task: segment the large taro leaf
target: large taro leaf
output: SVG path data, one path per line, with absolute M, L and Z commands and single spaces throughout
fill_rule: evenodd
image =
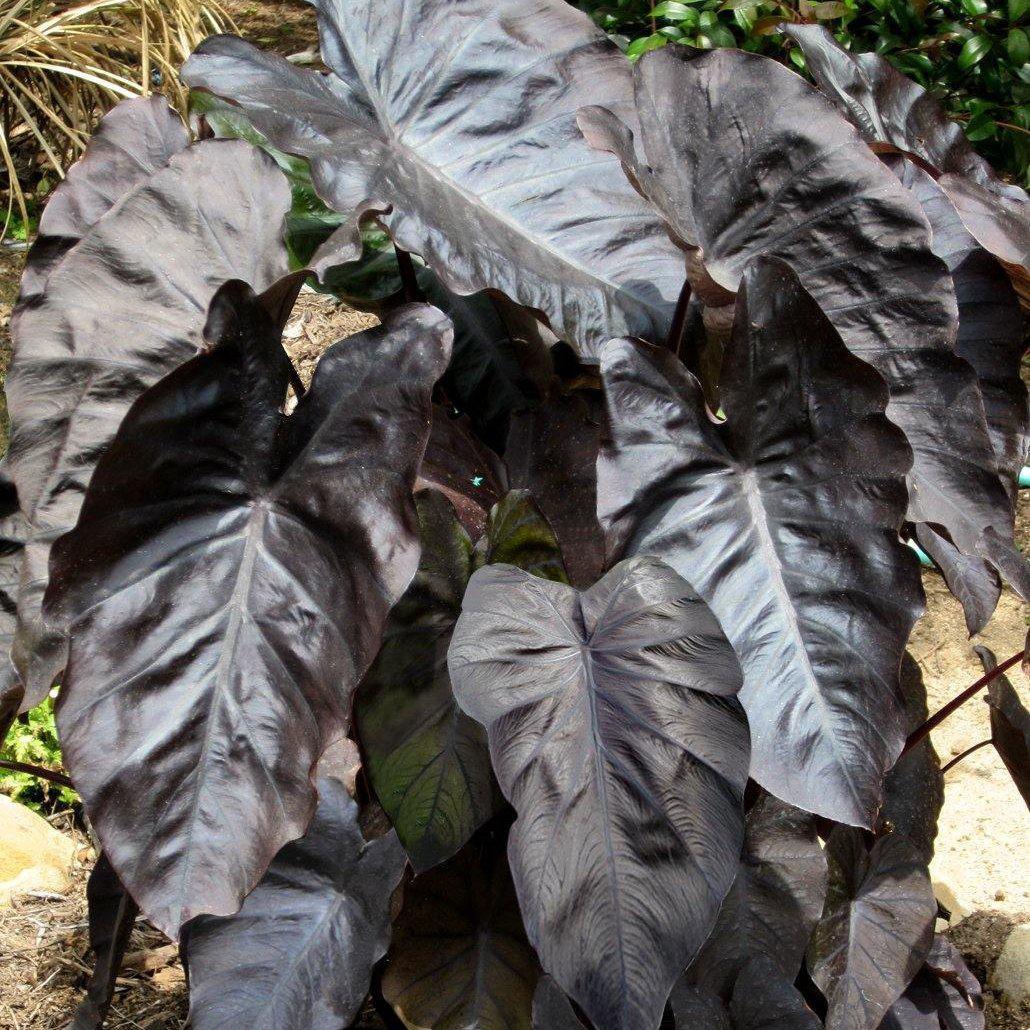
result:
M 936 934 L 925 964 L 901 997 L 892 1006 L 880 1026 L 880 1030 L 985 1030 L 984 1004 L 980 985 L 968 968 L 958 950 L 946 939 Z
M 904 477 L 912 457 L 902 435 L 885 417 L 886 387 L 873 370 L 847 352 L 830 323 L 784 263 L 768 258 L 754 261 L 743 278 L 720 386 L 727 422 L 716 425 L 707 415 L 701 386 L 669 352 L 630 341 L 612 341 L 602 355 L 611 437 L 598 462 L 598 511 L 619 552 L 658 555 L 689 580 L 714 611 L 740 658 L 745 678 L 740 698 L 748 712 L 752 738 L 752 775 L 767 790 L 795 806 L 836 820 L 870 827 L 882 799 L 882 777 L 901 752 L 906 733 L 897 675 L 906 640 L 923 603 L 917 561 L 897 537 L 905 507 Z
M 9 465 L 30 530 L 21 578 L 15 660 L 25 681 L 24 709 L 41 701 L 64 665 L 66 647 L 60 627 L 45 626 L 40 609 L 48 577 L 47 563 L 52 541 L 73 527 L 98 458 L 110 443 L 131 403 L 149 386 L 202 349 L 201 332 L 209 302 L 222 282 L 239 277 L 261 291 L 275 283 L 287 269 L 281 227 L 290 203 L 289 186 L 270 158 L 241 141 L 208 141 L 185 150 L 124 196 L 50 272 L 44 292 L 17 306 L 12 322 L 14 357 L 5 383 L 12 423 Z
M 10 656 L 16 626 L 18 585 L 28 527 L 20 510 L 16 488 L 8 473 L 5 461 L 0 460 L 0 742 L 5 737 L 9 722 L 16 714 L 21 700 L 22 688 Z
M 633 153 L 633 139 L 610 113 L 593 109 L 580 118 L 593 145 L 614 151 L 657 204 L 673 236 L 685 246 L 701 248 L 691 280 L 706 303 L 725 302 L 721 295 L 737 291 L 749 261 L 758 254 L 786 260 L 838 331 L 849 350 L 876 368 L 890 387 L 889 417 L 904 431 L 915 454 L 909 478 L 910 521 L 942 524 L 962 551 L 995 561 L 1030 594 L 1030 573 L 1013 548 L 1008 500 L 998 477 L 975 374 L 954 352 L 957 308 L 947 271 L 930 249 L 930 231 L 919 204 L 818 91 L 776 60 L 735 50 L 692 52 L 682 46 L 647 53 L 635 66 L 636 92 L 647 170 Z
M 116 981 L 138 912 L 138 907 L 122 885 L 105 854 L 101 851 L 89 877 L 86 890 L 88 904 L 90 948 L 94 954 L 94 966 L 87 988 L 87 995 L 76 1009 L 67 1030 L 99 1030 L 103 1025 L 111 1002 Z
M 199 916 L 183 930 L 190 985 L 190 1026 L 198 1030 L 234 1030 L 244 1025 L 251 1030 L 338 1030 L 352 1024 L 368 991 L 373 966 L 385 953 L 390 936 L 390 899 L 405 869 L 405 854 L 393 832 L 366 842 L 359 826 L 359 807 L 339 780 L 323 775 L 317 780 L 318 805 L 304 837 L 283 847 L 237 914 L 224 918 Z
M 526 937 L 505 855 L 503 830 L 494 825 L 481 831 L 461 852 L 439 867 L 416 877 L 405 889 L 403 910 L 395 923 L 389 961 L 382 980 L 382 993 L 406 1026 L 415 1030 L 530 1030 L 534 993 L 540 973 L 537 959 Z
M 992 742 L 1025 802 L 1030 808 L 1030 715 L 1008 678 L 1001 674 L 988 685 L 988 699 Z M 996 656 L 986 647 L 979 645 L 974 648 L 987 672 L 991 672 L 997 665 Z
M 886 145 L 913 157 L 939 177 L 941 189 L 948 195 L 969 230 L 985 248 L 1007 263 L 1015 285 L 1030 300 L 1030 200 L 1020 187 L 1003 182 L 987 162 L 977 155 L 961 126 L 949 118 L 937 98 L 899 72 L 888 60 L 877 54 L 852 54 L 842 48 L 823 25 L 784 25 L 782 30 L 803 48 L 807 66 L 821 89 L 858 128 L 870 145 Z
M 76 243 L 129 192 L 166 165 L 175 154 L 185 149 L 189 141 L 187 132 L 179 116 L 163 97 L 155 94 L 149 97 L 135 97 L 122 101 L 104 116 L 90 140 L 82 157 L 70 167 L 48 200 L 40 220 L 37 237 L 29 251 L 21 283 L 20 301 L 42 293 L 49 273 Z
M 746 820 L 745 843 L 736 877 L 721 909 L 714 929 L 685 975 L 686 980 L 728 999 L 743 968 L 755 956 L 770 960 L 778 978 L 791 984 L 800 969 L 812 930 L 822 913 L 827 878 L 826 861 L 815 830 L 814 818 L 766 794 L 749 810 Z
M 742 794 L 748 767 L 747 725 L 734 696 L 741 682 L 738 664 L 714 617 L 686 582 L 658 559 L 643 557 L 621 563 L 586 592 L 539 579 L 511 566 L 495 565 L 477 571 L 469 585 L 448 656 L 452 682 L 459 704 L 487 728 L 491 758 L 501 789 L 519 814 L 509 839 L 509 858 L 528 934 L 545 968 L 597 1026 L 618 1030 L 657 1028 L 672 984 L 707 936 L 736 871 L 743 835 Z
M 278 412 L 285 398 L 288 365 L 271 318 L 245 284 L 230 281 L 213 300 L 206 333 L 215 347 L 173 372 L 136 402 L 95 473 L 78 525 L 54 547 L 48 611 L 71 629 L 71 650 L 57 715 L 66 762 L 113 867 L 151 920 L 173 938 L 183 922 L 198 914 L 231 915 L 280 847 L 303 833 L 315 806 L 310 771 L 325 747 L 347 730 L 352 691 L 376 653 L 386 616 L 415 573 L 419 552 L 411 490 L 429 429 L 431 387 L 447 363 L 451 328 L 439 311 L 420 304 L 401 309 L 386 325 L 337 343 L 321 358 L 311 387 L 288 419 Z
M 329 206 L 351 218 L 335 239 L 338 261 L 357 257 L 359 216 L 375 210 L 400 248 L 421 255 L 449 290 L 463 295 L 491 287 L 546 315 L 556 333 L 588 350 L 623 331 L 656 340 L 666 333 L 682 281 L 682 260 L 655 216 L 626 183 L 616 161 L 590 153 L 574 121 L 582 105 L 603 104 L 632 119 L 630 69 L 616 46 L 581 12 L 559 0 L 466 0 L 316 0 L 326 76 L 302 69 L 231 36 L 206 39 L 182 69 L 185 82 L 239 104 L 253 125 L 279 149 L 308 158 L 315 187 Z
M 879 838 L 868 851 L 861 831 L 838 825 L 828 839 L 829 888 L 822 917 L 815 930 L 807 956 L 808 970 L 828 1001 L 827 1030 L 866 1030 L 877 1025 L 920 970 L 930 948 L 937 908 L 926 865 L 903 836 L 892 834 Z
M 447 668 L 447 651 L 469 579 L 478 567 L 493 560 L 509 562 L 545 578 L 567 581 L 558 545 L 549 526 L 524 492 L 511 492 L 493 508 L 482 537 L 475 543 L 458 519 L 448 499 L 433 490 L 416 496 L 423 556 L 414 580 L 389 617 L 380 651 L 356 695 L 356 719 L 367 770 L 377 796 L 418 872 L 451 857 L 499 808 L 500 800 L 493 777 L 483 729 L 456 705 Z
M 938 820 L 944 801 L 944 783 L 939 757 L 928 735 L 899 759 L 886 775 L 884 782 L 884 803 L 878 815 L 877 831 L 881 833 L 891 832 L 903 835 L 928 864 L 932 860 L 938 825 Z M 905 700 L 906 725 L 910 734 L 928 718 L 927 695 L 920 666 L 907 649 L 901 663 L 900 683 Z

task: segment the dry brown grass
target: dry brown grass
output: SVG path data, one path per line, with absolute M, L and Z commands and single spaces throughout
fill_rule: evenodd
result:
M 99 115 L 122 98 L 160 90 L 184 112 L 187 97 L 176 71 L 201 38 L 233 25 L 218 0 L 96 0 L 75 4 L 64 0 L 9 0 L 0 10 L 0 196 L 6 204 L 5 229 L 14 210 L 28 223 L 27 196 L 47 166 L 58 178 L 82 150 Z

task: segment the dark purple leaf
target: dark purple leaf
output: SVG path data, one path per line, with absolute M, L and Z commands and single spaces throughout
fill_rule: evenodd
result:
M 807 962 L 812 978 L 829 1001 L 826 1030 L 864 1030 L 877 1025 L 920 970 L 930 948 L 938 908 L 925 864 L 905 838 L 895 834 L 879 838 L 868 852 L 861 831 L 848 827 L 835 827 L 827 842 L 829 885 L 825 908 L 810 945 Z
M 882 800 L 882 777 L 901 752 L 906 733 L 897 675 L 906 640 L 923 603 L 916 557 L 897 539 L 905 505 L 904 477 L 912 457 L 902 435 L 883 415 L 888 393 L 878 374 L 846 351 L 836 332 L 786 264 L 769 258 L 757 260 L 744 275 L 722 377 L 720 396 L 729 420 L 719 426 L 708 417 L 700 385 L 669 352 L 628 341 L 613 341 L 601 356 L 612 438 L 599 460 L 599 513 L 613 540 L 614 552 L 659 555 L 689 580 L 711 607 L 737 652 L 745 673 L 741 699 L 748 712 L 752 738 L 752 776 L 770 792 L 803 810 L 869 827 Z
M 681 980 L 673 989 L 669 1000 L 673 1011 L 677 1030 L 735 1030 L 728 1011 L 719 997 L 710 993 L 706 989 L 688 984 L 685 980 Z
M 321 358 L 311 387 L 288 420 L 280 414 L 288 375 L 277 327 L 246 285 L 230 281 L 214 298 L 206 332 L 214 348 L 170 374 L 136 403 L 98 466 L 77 527 L 54 547 L 47 611 L 71 629 L 71 651 L 57 716 L 66 762 L 112 864 L 147 916 L 173 938 L 181 924 L 197 914 L 232 915 L 280 847 L 303 834 L 315 806 L 310 770 L 326 746 L 347 731 L 352 690 L 377 652 L 386 615 L 415 573 L 419 552 L 411 490 L 429 431 L 430 390 L 447 363 L 451 328 L 438 310 L 420 304 L 401 309 L 384 326 L 337 343 Z
M 734 1030 L 821 1030 L 822 1024 L 808 1006 L 790 979 L 784 977 L 780 966 L 772 960 L 772 956 L 756 955 L 744 966 L 736 980 L 729 1006 Z
M 961 954 L 943 937 L 936 935 L 924 966 L 902 996 L 891 1008 L 881 1025 L 879 1030 L 985 1030 L 984 1004 L 979 983 L 966 966 Z
M 541 969 L 527 939 L 505 857 L 503 833 L 493 828 L 482 831 L 457 855 L 444 864 L 415 878 L 405 889 L 404 906 L 394 926 L 394 938 L 382 983 L 383 994 L 407 1027 L 440 1030 L 505 1030 L 529 1027 L 535 991 Z
M 988 685 L 988 699 L 992 739 L 994 746 L 1026 803 L 1030 808 L 1030 713 L 1022 703 L 1019 696 L 1006 676 L 1000 675 Z M 986 647 L 977 644 L 974 648 L 986 672 L 992 671 L 997 665 L 996 656 Z
M 489 510 L 507 491 L 507 473 L 503 463 L 497 455 L 477 438 L 468 419 L 464 417 L 451 417 L 443 406 L 435 405 L 433 411 L 432 428 L 416 486 L 417 490 L 432 488 L 442 492 L 452 504 L 461 523 L 473 539 L 478 539 L 485 528 Z
M 366 842 L 358 825 L 358 806 L 338 780 L 324 775 L 317 782 L 318 806 L 304 837 L 283 847 L 237 914 L 224 918 L 199 916 L 183 930 L 190 977 L 190 1026 L 198 1030 L 274 1027 L 278 1030 L 337 1030 L 352 1024 L 368 991 L 373 966 L 385 953 L 390 939 L 390 899 L 405 869 L 405 854 L 394 832 Z
M 615 150 L 659 208 L 674 238 L 700 251 L 690 266 L 691 283 L 710 310 L 738 289 L 748 261 L 761 254 L 779 257 L 791 266 L 853 354 L 873 365 L 890 387 L 889 418 L 904 431 L 915 454 L 909 477 L 909 519 L 944 525 L 961 551 L 987 558 L 1030 591 L 1030 573 L 1010 542 L 1010 507 L 998 477 L 975 375 L 954 353 L 957 313 L 949 275 L 930 249 L 931 235 L 919 204 L 818 91 L 776 60 L 729 49 L 700 52 L 680 46 L 647 53 L 634 67 L 642 142 L 649 170 L 635 157 L 628 131 L 603 110 L 583 113 L 583 127 L 595 146 Z
M 95 963 L 87 989 L 87 997 L 78 1005 L 67 1030 L 98 1030 L 103 1026 L 112 998 L 115 984 L 139 909 L 122 885 L 105 854 L 101 851 L 89 877 L 86 890 L 88 904 L 90 947 L 95 957 Z
M 498 810 L 502 802 L 493 779 L 483 728 L 457 708 L 447 668 L 447 652 L 468 582 L 476 568 L 493 561 L 509 562 L 545 578 L 567 581 L 554 534 L 526 494 L 512 491 L 492 509 L 483 535 L 475 544 L 442 494 L 427 491 L 416 498 L 423 555 L 415 579 L 390 615 L 379 654 L 362 683 L 356 698 L 358 733 L 372 784 L 417 872 L 450 858 Z
M 187 147 L 189 139 L 181 118 L 162 96 L 156 94 L 146 98 L 136 97 L 122 101 L 106 114 L 97 127 L 82 157 L 71 166 L 49 199 L 40 220 L 37 237 L 29 251 L 21 284 L 20 300 L 24 301 L 43 292 L 48 275 L 70 249 L 127 194 L 169 163 L 172 157 Z
M 197 353 L 209 301 L 223 281 L 240 277 L 263 291 L 283 275 L 288 264 L 282 238 L 283 219 L 291 204 L 288 182 L 269 157 L 240 141 L 210 141 L 188 148 L 123 198 L 50 272 L 44 293 L 18 306 L 11 321 L 15 355 L 5 384 L 12 422 L 9 464 L 30 529 L 19 594 L 19 625 L 14 657 L 26 683 L 25 709 L 41 701 L 64 666 L 66 647 L 60 627 L 44 626 L 40 609 L 48 578 L 47 563 L 52 542 L 74 526 L 96 462 L 112 440 L 129 406 L 147 387 Z
M 714 929 L 685 975 L 687 981 L 729 999 L 739 975 L 753 956 L 770 959 L 777 978 L 792 983 L 801 966 L 811 933 L 822 912 L 827 880 L 826 861 L 815 830 L 815 819 L 767 794 L 747 812 L 744 849 L 737 875 L 721 909 Z
M 576 1013 L 570 1000 L 550 976 L 546 975 L 540 977 L 534 996 L 532 1010 L 532 1030 L 586 1030 L 585 1026 Z
M 578 108 L 603 103 L 632 119 L 630 70 L 621 52 L 586 15 L 560 0 L 465 0 L 318 0 L 322 58 L 332 71 L 327 76 L 304 70 L 231 36 L 212 37 L 201 45 L 182 71 L 185 82 L 233 101 L 276 147 L 309 159 L 314 186 L 327 204 L 351 219 L 326 245 L 340 262 L 358 255 L 358 220 L 364 212 L 375 211 L 402 250 L 421 255 L 449 290 L 461 295 L 492 288 L 545 315 L 557 334 L 589 350 L 623 332 L 657 340 L 667 332 L 683 276 L 682 259 L 652 212 L 627 185 L 616 161 L 590 153 L 574 121 Z
M 871 144 L 886 144 L 914 157 L 940 175 L 940 187 L 948 195 L 969 231 L 989 251 L 1014 267 L 1008 269 L 1021 293 L 1026 294 L 1030 284 L 1030 203 L 1024 190 L 1002 181 L 988 163 L 976 154 L 961 126 L 949 118 L 938 99 L 895 69 L 886 59 L 874 53 L 852 54 L 841 48 L 826 27 L 791 23 L 781 29 L 804 49 L 807 67 L 825 93 Z
M 529 491 L 554 529 L 562 550 L 572 583 L 583 588 L 595 582 L 607 568 L 604 534 L 597 517 L 597 478 L 596 465 L 604 417 L 603 399 L 595 390 L 565 390 L 556 387 L 555 392 L 539 405 L 514 413 L 505 451 L 511 484 Z
M 903 835 L 928 864 L 933 856 L 939 816 L 944 800 L 944 782 L 939 759 L 931 739 L 927 736 L 899 760 L 888 773 L 884 782 L 884 803 L 878 815 L 877 831 L 881 833 L 894 832 Z M 909 734 L 928 718 L 927 697 L 921 669 L 909 651 L 902 658 L 900 681 L 905 701 L 906 722 Z
M 977 634 L 986 626 L 997 606 L 1002 590 L 1001 580 L 996 570 L 982 558 L 964 554 L 955 547 L 947 537 L 928 524 L 922 523 L 915 527 L 915 540 L 938 568 L 948 588 L 962 606 L 966 626 L 970 636 Z
M 707 936 L 735 873 L 743 837 L 742 798 L 748 759 L 746 722 L 734 696 L 740 684 L 740 669 L 716 621 L 688 584 L 660 561 L 645 557 L 623 562 L 583 593 L 501 564 L 478 570 L 469 585 L 449 653 L 450 676 L 459 705 L 487 728 L 492 762 L 502 790 L 519 815 L 509 838 L 509 859 L 528 933 L 545 968 L 597 1026 L 618 1030 L 658 1026 L 672 984 Z
M 16 488 L 8 473 L 5 460 L 0 459 L 0 742 L 4 739 L 10 721 L 17 712 L 22 696 L 21 682 L 11 661 L 11 649 L 16 628 L 17 610 L 17 595 L 24 549 L 28 528 L 19 506 Z

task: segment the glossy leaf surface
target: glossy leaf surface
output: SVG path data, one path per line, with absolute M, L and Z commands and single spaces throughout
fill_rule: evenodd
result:
M 88 906 L 90 947 L 94 955 L 94 966 L 87 988 L 87 995 L 74 1012 L 68 1030 L 100 1030 L 108 1012 L 124 955 L 127 948 L 139 909 L 131 897 L 125 890 L 105 855 L 102 851 L 89 875 L 86 891 Z
M 501 800 L 495 786 L 483 728 L 458 708 L 447 669 L 447 651 L 469 579 L 477 567 L 494 560 L 507 561 L 544 578 L 566 581 L 558 545 L 550 528 L 525 493 L 513 492 L 493 507 L 483 536 L 474 544 L 444 494 L 429 491 L 416 497 L 423 554 L 414 581 L 391 613 L 379 654 L 362 683 L 355 702 L 358 730 L 371 782 L 417 872 L 450 858 L 471 836 L 473 832 L 499 810 Z
M 331 70 L 329 77 L 306 71 L 233 37 L 214 37 L 202 43 L 183 70 L 184 81 L 234 102 L 277 148 L 309 158 L 314 185 L 329 206 L 353 219 L 334 239 L 341 256 L 356 257 L 358 217 L 375 210 L 400 248 L 421 255 L 447 288 L 462 295 L 491 287 L 546 315 L 556 333 L 588 349 L 623 331 L 655 340 L 665 334 L 682 280 L 682 261 L 655 216 L 627 185 L 615 161 L 590 153 L 575 124 L 575 112 L 587 103 L 629 109 L 630 71 L 617 47 L 583 13 L 558 0 L 520 0 L 500 6 L 490 0 L 455 3 L 440 0 L 317 0 L 322 57 Z
M 598 464 L 599 516 L 610 532 L 615 553 L 658 555 L 689 579 L 719 619 L 745 670 L 741 700 L 748 712 L 752 741 L 752 777 L 773 794 L 798 807 L 840 821 L 869 826 L 882 800 L 882 776 L 900 754 L 906 730 L 897 678 L 904 645 L 923 604 L 917 562 L 897 538 L 905 506 L 904 477 L 912 456 L 900 432 L 885 419 L 886 388 L 875 372 L 847 352 L 835 331 L 789 269 L 779 261 L 760 259 L 744 275 L 720 388 L 727 421 L 719 426 L 708 418 L 700 385 L 670 353 L 628 341 L 613 341 L 601 356 L 612 437 Z
M 11 324 L 15 355 L 5 384 L 11 416 L 10 472 L 17 485 L 21 506 L 31 526 L 19 594 L 19 626 L 14 655 L 26 685 L 25 709 L 41 701 L 63 667 L 66 646 L 59 627 L 44 626 L 40 610 L 51 543 L 74 526 L 98 458 L 110 444 L 129 406 L 145 389 L 198 352 L 209 301 L 222 282 L 239 277 L 263 291 L 285 273 L 287 264 L 281 226 L 290 202 L 289 186 L 270 158 L 240 141 L 210 141 L 185 149 L 116 204 L 49 274 L 44 292 L 17 307 Z
M 42 292 L 48 275 L 70 249 L 128 193 L 166 165 L 173 156 L 186 148 L 189 141 L 187 131 L 179 116 L 161 95 L 134 97 L 117 104 L 102 118 L 81 158 L 73 164 L 50 196 L 40 219 L 37 237 L 29 251 L 21 284 L 20 300 L 25 300 Z
M 988 685 L 988 696 L 992 741 L 994 746 L 1026 803 L 1030 808 L 1030 714 L 1007 677 L 1002 674 Z M 974 648 L 980 658 L 986 672 L 992 671 L 997 665 L 996 656 L 986 647 L 979 645 Z
M 767 794 L 747 814 L 744 848 L 736 878 L 722 906 L 716 926 L 685 975 L 687 981 L 729 999 L 744 967 L 756 956 L 771 962 L 776 979 L 791 984 L 799 971 L 812 930 L 821 915 L 826 887 L 826 861 L 816 834 L 815 819 Z
M 642 143 L 649 169 L 646 189 L 660 209 L 671 233 L 686 246 L 701 248 L 690 281 L 707 305 L 725 304 L 738 289 L 749 261 L 759 254 L 779 257 L 791 266 L 852 353 L 875 367 L 890 386 L 889 418 L 904 431 L 915 454 L 909 477 L 909 519 L 945 525 L 961 550 L 1001 563 L 1014 561 L 1007 498 L 998 479 L 976 379 L 971 369 L 954 355 L 957 312 L 948 273 L 930 249 L 931 235 L 918 203 L 819 92 L 786 67 L 767 57 L 731 50 L 692 52 L 687 47 L 669 47 L 646 55 L 634 68 Z M 618 151 L 638 182 L 640 177 L 627 128 L 597 111 L 588 114 L 586 128 L 595 145 Z
M 416 878 L 405 890 L 404 908 L 395 923 L 390 960 L 382 979 L 383 994 L 407 1027 L 455 1030 L 476 1026 L 477 1030 L 530 1030 L 534 993 L 541 970 L 526 936 L 505 857 L 503 835 L 492 829 L 483 832 L 450 861 Z
M 752 958 L 742 969 L 735 982 L 729 1008 L 735 1030 L 820 1030 L 822 1024 L 807 1005 L 791 980 L 783 976 L 781 969 L 770 957 L 760 955 Z
M 823 915 L 813 936 L 807 957 L 809 972 L 828 1000 L 827 1030 L 859 1030 L 877 1025 L 920 970 L 931 946 L 937 906 L 926 867 L 909 843 L 897 834 L 879 838 L 868 853 L 859 830 L 837 826 L 828 839 L 829 887 Z
M 373 967 L 386 951 L 390 936 L 390 898 L 404 871 L 406 856 L 394 832 L 366 842 L 358 825 L 358 806 L 338 780 L 322 776 L 318 781 L 318 806 L 304 837 L 283 847 L 237 914 L 224 918 L 202 916 L 191 922 L 184 933 L 190 978 L 190 1025 L 198 1030 L 228 1030 L 246 1025 L 251 1030 L 338 1030 L 353 1023 L 368 991 Z
M 245 284 L 230 282 L 217 294 L 207 325 L 215 348 L 169 375 L 137 402 L 97 469 L 77 528 L 55 546 L 48 606 L 71 630 L 71 652 L 58 715 L 64 758 L 112 864 L 149 919 L 172 936 L 193 915 L 231 915 L 281 847 L 303 833 L 315 806 L 310 771 L 325 747 L 347 730 L 352 692 L 377 651 L 385 618 L 416 570 L 419 552 L 411 490 L 429 430 L 431 387 L 447 363 L 450 323 L 428 305 L 403 308 L 386 325 L 340 342 L 323 355 L 310 388 L 288 420 L 278 413 L 286 392 L 287 361 L 271 318 Z
M 586 592 L 539 579 L 511 566 L 494 565 L 477 571 L 469 585 L 448 658 L 458 704 L 487 728 L 493 766 L 501 788 L 519 815 L 509 838 L 509 860 L 528 934 L 546 969 L 595 1024 L 617 1030 L 658 1026 L 671 985 L 708 934 L 735 873 L 743 835 L 742 794 L 748 767 L 747 725 L 734 696 L 740 684 L 739 666 L 715 619 L 686 582 L 656 558 L 638 558 L 620 564 Z
M 21 567 L 28 528 L 19 506 L 16 488 L 7 471 L 5 462 L 0 462 L 0 740 L 5 736 L 8 722 L 16 713 L 21 700 L 22 688 L 10 656 L 16 627 L 17 609 L 17 597 Z

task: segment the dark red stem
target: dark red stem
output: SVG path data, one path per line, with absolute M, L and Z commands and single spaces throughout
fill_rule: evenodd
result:
M 404 299 L 408 302 L 415 302 L 421 300 L 421 294 L 413 262 L 409 253 L 395 246 L 395 252 L 402 284 Z
M 985 747 L 993 743 L 992 739 L 988 738 L 977 743 L 966 749 L 946 763 L 941 769 L 942 775 L 960 762 L 968 756 Z
M 1007 659 L 975 682 L 969 687 L 913 731 L 907 739 L 899 760 L 921 742 L 934 729 L 949 716 L 990 683 L 1020 661 L 1026 655 L 1024 650 Z
M 16 761 L 0 760 L 0 768 L 35 776 L 65 787 L 73 788 L 73 784 L 70 778 L 60 773 L 45 768 L 30 764 Z
M 687 313 L 692 290 L 689 278 L 684 283 L 678 298 L 671 325 L 666 342 L 666 347 L 673 355 L 678 355 L 686 323 Z

